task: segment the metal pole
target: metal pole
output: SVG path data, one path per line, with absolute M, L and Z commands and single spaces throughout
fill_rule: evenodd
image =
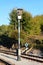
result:
M 20 61 L 21 60 L 20 55 L 21 55 L 20 46 L 20 19 L 18 19 L 18 53 L 17 60 Z

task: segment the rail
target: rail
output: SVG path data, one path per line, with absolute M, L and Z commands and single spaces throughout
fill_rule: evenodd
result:
M 21 57 L 27 59 L 39 62 L 43 63 L 43 57 L 32 55 L 27 54 L 23 53 L 25 54 L 21 54 Z M 0 52 L 3 53 L 15 56 L 16 55 L 17 56 L 16 52 L 8 51 L 3 51 L 5 50 L 1 51 Z

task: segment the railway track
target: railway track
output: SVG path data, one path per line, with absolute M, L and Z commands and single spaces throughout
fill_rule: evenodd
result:
M 42 63 L 43 63 L 43 58 L 38 56 L 30 55 L 26 54 L 22 54 L 24 55 L 21 55 L 21 57 L 28 59 L 35 61 Z
M 42 63 L 43 63 L 43 57 L 33 55 L 25 54 L 21 54 L 21 57 L 27 59 L 35 61 Z M 8 51 L 3 51 L 5 50 L 1 51 L 0 52 L 3 53 L 15 56 L 16 55 L 17 56 L 16 52 Z
M 43 57 L 41 56 L 32 55 L 28 54 L 24 54 L 24 55 L 32 57 L 35 57 L 41 59 L 39 58 L 43 59 Z

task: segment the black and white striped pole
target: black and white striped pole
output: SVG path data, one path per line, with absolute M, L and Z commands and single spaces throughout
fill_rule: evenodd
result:
M 20 21 L 22 18 L 22 9 L 17 9 L 17 13 L 18 23 L 18 49 L 17 56 L 17 60 L 20 61 L 21 60 L 20 56 L 21 56 L 20 44 Z

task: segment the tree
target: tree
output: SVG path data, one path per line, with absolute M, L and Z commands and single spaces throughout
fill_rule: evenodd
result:
M 34 19 L 37 20 L 35 21 L 39 23 L 40 29 L 42 33 L 43 31 L 43 15 L 37 15 L 39 16 L 35 16 Z
M 30 21 L 31 23 L 30 27 L 31 25 L 30 34 L 35 35 L 36 35 L 40 34 L 41 30 L 40 28 L 40 24 L 38 20 L 35 18 L 34 18 Z
M 28 32 L 29 34 L 30 25 L 30 21 L 32 18 L 32 16 L 29 12 L 23 11 L 23 17 L 22 15 L 23 19 L 22 26 L 24 31 Z
M 30 19 L 31 21 L 32 15 L 31 14 L 23 10 L 22 18 L 21 23 L 21 30 L 27 31 L 28 33 L 29 23 Z M 16 30 L 18 26 L 17 19 L 17 10 L 13 9 L 11 13 L 10 14 L 10 24 L 14 25 L 15 26 L 15 30 Z
M 2 34 L 6 34 L 7 32 L 7 27 L 9 26 L 5 25 L 1 25 L 3 26 L 0 26 L 0 36 Z
M 15 26 L 14 27 L 15 31 L 17 28 L 17 10 L 13 9 L 9 15 L 10 16 L 9 21 L 10 19 L 10 24 Z

